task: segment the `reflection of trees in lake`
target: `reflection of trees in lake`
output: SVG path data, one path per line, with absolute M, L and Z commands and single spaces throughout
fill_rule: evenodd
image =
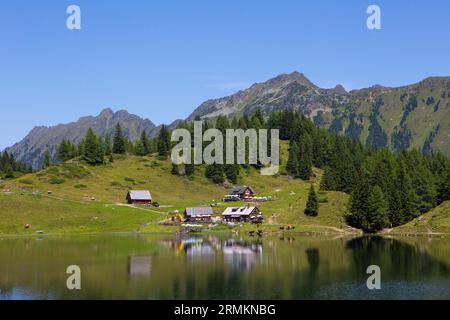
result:
M 369 265 L 376 265 L 380 266 L 383 278 L 399 278 L 404 280 L 417 278 L 421 278 L 424 274 L 439 277 L 446 277 L 450 276 L 450 267 L 446 264 L 432 257 L 418 246 L 413 246 L 401 241 L 393 239 L 389 239 L 373 236 L 375 237 L 361 237 L 348 241 L 346 247 L 352 251 L 353 261 L 351 270 L 354 274 L 364 278 L 367 277 L 366 270 Z
M 318 276 L 319 264 L 320 258 L 319 253 L 319 249 L 317 248 L 308 248 L 305 252 L 306 254 L 309 266 L 309 270 L 307 275 L 306 278 L 306 287 L 307 295 L 312 295 L 316 290 L 318 286 L 319 281 Z

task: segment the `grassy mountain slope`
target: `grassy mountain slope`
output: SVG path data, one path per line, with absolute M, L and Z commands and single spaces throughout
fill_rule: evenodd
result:
M 171 161 L 162 161 L 154 157 L 117 156 L 113 164 L 99 167 L 88 167 L 80 164 L 70 163 L 52 167 L 36 174 L 29 174 L 12 181 L 0 182 L 0 234 L 33 234 L 40 229 L 46 233 L 76 233 L 134 231 L 175 231 L 170 228 L 163 228 L 158 225 L 159 220 L 167 218 L 167 214 L 176 210 L 183 211 L 186 207 L 197 206 L 207 206 L 215 201 L 219 202 L 229 192 L 229 188 L 214 184 L 204 177 L 204 169 L 200 168 L 192 179 L 171 175 Z M 269 230 L 279 230 L 279 225 L 297 225 L 296 231 L 309 231 L 336 232 L 347 228 L 343 217 L 348 196 L 337 192 L 330 192 L 318 194 L 321 202 L 319 218 L 306 217 L 303 213 L 306 204 L 310 183 L 299 180 L 290 180 L 285 175 L 273 176 L 262 176 L 254 169 L 242 172 L 239 184 L 253 186 L 259 196 L 273 196 L 275 201 L 259 204 L 266 219 L 263 227 Z M 135 208 L 124 205 L 127 189 L 149 189 L 154 199 L 161 204 L 161 208 Z M 215 214 L 220 214 L 226 206 L 243 205 L 243 203 L 220 204 L 215 210 Z M 316 170 L 317 178 L 312 182 L 318 185 L 322 171 Z M 287 144 L 282 147 L 283 158 L 286 158 Z M 32 226 L 28 229 L 23 228 L 27 224 Z
M 450 201 L 448 201 L 435 208 L 429 212 L 419 217 L 403 226 L 394 229 L 391 233 L 402 234 L 415 234 L 419 233 L 423 234 L 444 233 L 450 233 Z

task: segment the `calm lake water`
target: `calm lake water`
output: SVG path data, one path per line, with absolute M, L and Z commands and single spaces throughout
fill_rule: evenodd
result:
M 207 235 L 195 237 L 176 238 L 169 235 L 117 235 L 113 236 L 91 236 L 0 239 L 0 299 L 450 299 L 450 238 L 407 238 L 403 239 L 295 237 L 277 238 L 232 238 L 225 236 Z M 368 291 L 366 284 L 367 277 L 366 270 L 369 265 L 379 265 L 382 273 L 382 290 Z M 69 265 L 78 265 L 81 269 L 81 291 L 69 291 L 66 286 L 67 277 L 66 270 Z

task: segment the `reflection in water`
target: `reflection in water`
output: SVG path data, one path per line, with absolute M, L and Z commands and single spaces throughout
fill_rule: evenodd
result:
M 262 243 L 258 242 L 250 242 L 239 240 L 232 239 L 224 242 L 223 248 L 224 258 L 226 263 L 230 266 L 233 271 L 249 271 L 257 264 L 257 259 L 262 256 L 263 248 Z
M 142 276 L 146 277 L 150 276 L 151 270 L 151 256 L 129 256 L 128 261 L 128 273 L 130 277 L 142 277 Z
M 74 237 L 34 239 L 0 239 L 0 299 L 350 299 L 380 299 L 427 298 L 450 299 L 450 247 L 448 239 L 426 239 L 422 238 L 398 240 L 370 237 L 356 239 L 300 237 L 294 239 L 260 238 L 233 238 L 217 236 L 180 237 L 148 235 L 130 235 L 126 236 L 106 236 Z M 66 290 L 66 267 L 73 264 L 80 265 L 82 272 L 82 290 L 75 292 Z M 380 265 L 382 272 L 382 291 L 369 291 L 365 285 L 367 267 L 373 264 Z

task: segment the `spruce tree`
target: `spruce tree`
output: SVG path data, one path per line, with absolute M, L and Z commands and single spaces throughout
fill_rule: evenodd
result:
M 391 218 L 391 222 L 394 226 L 398 226 L 408 221 L 412 220 L 415 216 L 414 208 L 415 198 L 415 194 L 410 177 L 407 171 L 406 165 L 402 159 L 398 159 L 398 167 L 396 175 L 395 188 L 398 193 L 398 212 Z
M 363 225 L 366 213 L 368 212 L 368 199 L 370 195 L 371 191 L 370 181 L 367 172 L 363 169 L 359 169 L 359 179 L 355 186 L 354 185 L 353 191 L 350 197 L 349 204 L 349 212 L 346 217 L 349 224 L 355 227 L 361 228 Z
M 60 144 L 58 149 L 56 157 L 58 161 L 65 162 L 73 158 L 72 150 L 70 142 L 67 141 L 63 139 Z
M 168 128 L 164 125 L 163 125 L 160 130 L 158 137 L 157 145 L 158 153 L 160 157 L 166 158 L 170 155 L 171 147 L 171 143 L 170 134 Z
M 44 155 L 43 165 L 43 169 L 47 168 L 51 166 L 51 155 L 49 151 L 47 149 Z
M 222 165 L 214 164 L 210 164 L 212 165 L 207 165 L 205 174 L 207 178 L 211 179 L 214 183 L 218 183 L 217 184 L 225 182 L 223 169 Z
M 298 174 L 301 179 L 306 181 L 310 179 L 313 174 L 312 169 L 312 142 L 311 138 L 309 134 L 304 134 L 302 138 L 300 143 L 298 165 Z
M 440 179 L 438 183 L 438 191 L 437 200 L 439 204 L 445 201 L 446 201 L 450 200 L 450 165 L 447 165 L 445 169 L 442 173 Z
M 315 191 L 314 186 L 311 186 L 308 197 L 308 199 L 305 211 L 305 215 L 314 217 L 318 215 L 319 211 L 318 212 L 319 207 L 317 195 Z
M 298 155 L 299 151 L 297 144 L 294 140 L 291 140 L 290 143 L 289 156 L 288 160 L 286 164 L 286 171 L 289 175 L 294 177 L 298 177 L 299 173 Z
M 10 163 L 8 163 L 4 166 L 3 170 L 4 174 L 4 178 L 6 179 L 10 179 L 14 178 L 14 173 L 12 167 Z
M 138 140 L 135 145 L 134 147 L 134 151 L 135 155 L 139 156 L 143 156 L 147 155 L 147 152 L 145 147 L 142 141 L 143 140 Z
M 233 164 L 227 164 L 223 166 L 224 168 L 224 172 L 227 179 L 233 183 L 237 183 L 238 178 L 240 169 L 239 165 Z
M 115 130 L 114 138 L 113 143 L 113 153 L 118 154 L 125 154 L 126 152 L 126 140 L 123 134 L 122 129 L 119 123 L 117 123 Z
M 143 147 L 143 151 L 144 155 L 148 155 L 150 152 L 150 144 L 146 131 L 144 130 L 141 135 L 140 141 L 141 141 Z
M 84 140 L 84 146 L 83 151 L 82 158 L 87 164 L 95 166 L 96 165 L 100 165 L 104 163 L 104 158 L 103 145 L 101 139 L 96 136 L 91 128 L 90 128 L 87 133 Z
M 334 178 L 334 174 L 330 167 L 326 166 L 324 170 L 324 173 L 321 180 L 320 189 L 326 191 L 331 191 L 336 190 L 336 183 Z
M 104 152 L 106 156 L 110 156 L 112 153 L 111 138 L 109 133 L 108 131 L 105 137 L 104 148 Z
M 388 222 L 388 204 L 386 200 L 385 196 L 381 188 L 377 184 L 372 190 L 368 199 L 367 211 L 364 217 L 362 226 L 365 231 L 371 233 L 379 231 L 386 227 Z

